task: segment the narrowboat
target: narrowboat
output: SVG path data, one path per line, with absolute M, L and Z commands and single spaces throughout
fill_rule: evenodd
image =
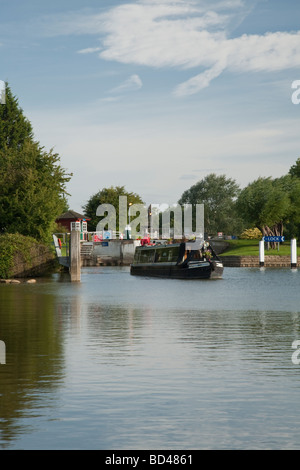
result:
M 204 241 L 185 242 L 170 244 L 160 244 L 141 246 L 136 247 L 133 263 L 131 264 L 130 273 L 134 275 L 180 279 L 217 279 L 222 278 L 223 272 L 223 264 L 208 242 Z

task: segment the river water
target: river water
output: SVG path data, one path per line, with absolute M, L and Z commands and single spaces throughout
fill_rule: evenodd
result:
M 300 339 L 300 310 L 299 293 L 300 271 L 288 269 L 225 268 L 223 280 L 189 281 L 132 277 L 128 267 L 83 268 L 81 283 L 70 283 L 68 277 L 55 274 L 45 279 L 38 279 L 36 284 L 0 285 L 0 338 L 6 345 L 6 364 L 0 364 L 0 449 L 285 449 L 300 449 L 300 374 L 297 351 L 292 346 L 293 341 Z

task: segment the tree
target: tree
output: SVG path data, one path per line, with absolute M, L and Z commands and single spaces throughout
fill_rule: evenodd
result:
M 59 164 L 60 157 L 52 151 L 47 152 L 33 138 L 32 126 L 24 116 L 22 111 L 19 107 L 17 99 L 13 97 L 9 87 L 7 87 L 6 104 L 0 106 L 0 233 L 19 233 L 23 235 L 30 236 L 42 241 L 48 241 L 50 235 L 54 228 L 55 218 L 66 209 L 66 184 L 71 178 Z
M 125 190 L 125 186 L 118 186 L 114 187 L 112 186 L 107 188 L 104 188 L 96 193 L 90 197 L 86 204 L 83 206 L 84 214 L 86 217 L 90 218 L 89 225 L 91 231 L 95 231 L 98 223 L 101 220 L 96 216 L 96 212 L 99 205 L 104 204 L 111 204 L 116 210 L 116 230 L 119 231 L 119 196 L 127 196 L 127 210 L 129 210 L 130 205 L 135 204 L 143 204 L 141 197 L 137 194 L 132 192 L 128 192 Z
M 300 158 L 298 158 L 295 164 L 290 168 L 289 173 L 292 177 L 295 177 L 300 178 Z
M 288 224 L 291 218 L 295 217 L 299 211 L 297 207 L 299 201 L 300 191 L 300 184 L 289 175 L 286 175 L 280 178 L 272 179 L 271 177 L 263 178 L 259 178 L 242 190 L 237 201 L 237 207 L 240 213 L 244 216 L 245 221 L 261 230 L 263 236 L 283 236 L 285 224 Z
M 291 205 L 288 219 L 286 222 L 286 231 L 287 235 L 291 238 L 295 237 L 300 238 L 300 157 L 294 166 L 292 166 L 286 178 L 289 183 L 288 191 Z
M 241 222 L 238 217 L 235 208 L 235 200 L 239 193 L 239 187 L 233 179 L 228 178 L 224 175 L 217 176 L 213 173 L 208 175 L 183 193 L 179 201 L 179 205 L 190 204 L 194 205 L 199 204 L 204 204 L 204 211 L 205 231 L 209 233 L 214 234 L 219 231 L 226 233 L 234 233 L 241 230 Z
M 5 105 L 0 105 L 0 150 L 9 149 L 13 149 L 20 150 L 26 141 L 33 141 L 33 130 L 30 121 L 23 115 L 23 111 L 19 106 L 17 98 L 13 96 L 9 87 L 6 83 L 6 101 Z

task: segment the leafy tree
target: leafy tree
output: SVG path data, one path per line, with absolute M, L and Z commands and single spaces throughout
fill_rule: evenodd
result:
M 300 158 L 298 158 L 293 166 L 289 169 L 289 174 L 292 178 L 292 183 L 290 191 L 290 196 L 292 207 L 291 214 L 289 220 L 287 224 L 287 232 L 290 237 L 295 237 L 300 238 Z
M 116 230 L 119 231 L 119 196 L 127 196 L 127 212 L 131 204 L 143 204 L 141 197 L 137 194 L 132 192 L 128 192 L 125 190 L 125 186 L 118 186 L 114 187 L 112 186 L 107 188 L 104 188 L 91 196 L 87 202 L 83 207 L 84 213 L 86 217 L 90 218 L 89 225 L 91 231 L 95 231 L 98 223 L 101 219 L 97 216 L 96 217 L 96 212 L 99 205 L 104 204 L 111 204 L 116 210 Z
M 259 178 L 242 190 L 237 201 L 237 208 L 247 222 L 261 230 L 263 236 L 283 235 L 285 227 L 289 226 L 290 235 L 294 232 L 297 225 L 300 219 L 300 211 L 299 207 L 300 199 L 300 182 L 293 178 L 289 174 L 280 178 L 272 179 L 271 177 L 263 178 Z
M 21 149 L 26 141 L 33 141 L 33 130 L 30 121 L 23 115 L 23 111 L 19 106 L 17 98 L 13 96 L 9 87 L 6 83 L 6 101 L 5 105 L 0 105 L 0 149 Z
M 38 240 L 47 241 L 54 228 L 55 218 L 66 209 L 66 184 L 70 179 L 71 175 L 66 174 L 65 170 L 59 165 L 59 156 L 51 151 L 47 153 L 39 143 L 34 141 L 31 124 L 23 115 L 23 111 L 19 108 L 17 99 L 13 97 L 9 87 L 6 88 L 6 104 L 0 106 L 0 233 L 18 233 L 36 238 Z
M 300 178 L 300 158 L 298 158 L 295 164 L 290 168 L 289 173 L 292 177 L 295 177 Z
M 235 200 L 239 193 L 239 187 L 233 179 L 228 178 L 224 175 L 217 176 L 213 173 L 208 175 L 183 193 L 179 201 L 179 205 L 190 204 L 194 205 L 199 204 L 204 204 L 204 215 L 205 231 L 209 233 L 214 234 L 219 231 L 226 233 L 233 233 L 240 232 L 242 228 L 241 223 L 235 208 Z

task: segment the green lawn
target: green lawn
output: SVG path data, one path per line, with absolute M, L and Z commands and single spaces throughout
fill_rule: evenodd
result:
M 226 251 L 221 254 L 221 256 L 249 256 L 247 255 L 259 256 L 259 240 L 228 240 L 230 247 Z M 291 252 L 290 245 L 290 241 L 283 242 L 285 243 L 280 243 L 279 252 L 277 248 L 268 250 L 267 247 L 267 243 L 265 246 L 265 255 L 272 255 L 289 256 Z

